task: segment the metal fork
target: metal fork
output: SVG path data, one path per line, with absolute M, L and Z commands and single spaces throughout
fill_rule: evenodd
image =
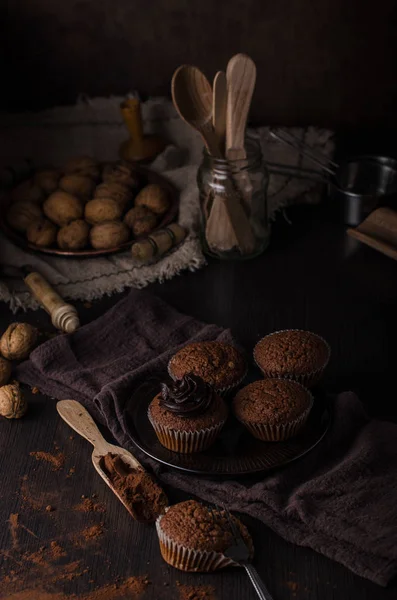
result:
M 223 554 L 240 565 L 245 569 L 258 596 L 262 600 L 273 600 L 273 599 L 259 575 L 257 571 L 249 561 L 250 557 L 250 552 L 239 530 L 239 529 L 233 521 L 231 514 L 223 505 L 222 508 L 215 504 L 215 512 L 210 506 L 209 509 L 212 514 L 217 514 L 220 516 L 224 513 L 227 519 L 232 536 L 233 536 L 234 544 L 227 549 Z

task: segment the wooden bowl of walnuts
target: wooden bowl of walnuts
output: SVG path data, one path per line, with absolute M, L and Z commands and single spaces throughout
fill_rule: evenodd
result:
M 148 169 L 125 162 L 101 164 L 89 157 L 80 157 L 69 160 L 62 169 L 50 168 L 38 170 L 28 179 L 15 186 L 7 196 L 1 211 L 1 226 L 6 235 L 22 248 L 64 257 L 90 257 L 108 254 L 128 249 L 134 241 L 144 238 L 157 229 L 161 229 L 176 219 L 178 208 L 178 192 L 168 180 Z

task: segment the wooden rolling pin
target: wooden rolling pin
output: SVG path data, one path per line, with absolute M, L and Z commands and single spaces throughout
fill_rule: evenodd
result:
M 80 324 L 77 312 L 74 306 L 65 302 L 61 297 L 39 273 L 33 271 L 24 277 L 24 281 L 34 297 L 44 308 L 51 318 L 53 326 L 67 333 L 72 333 L 78 329 Z

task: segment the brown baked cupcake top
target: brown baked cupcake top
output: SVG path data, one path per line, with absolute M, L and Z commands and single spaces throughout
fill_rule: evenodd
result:
M 192 373 L 199 376 L 205 381 L 210 384 L 216 389 L 221 390 L 237 384 L 242 378 L 246 371 L 246 365 L 244 357 L 241 354 L 234 346 L 215 341 L 208 341 L 189 344 L 183 348 L 172 357 L 169 364 L 169 370 L 171 375 L 180 380 L 186 373 Z
M 233 401 L 233 409 L 236 416 L 239 420 L 254 423 L 267 423 L 275 425 L 287 423 L 296 419 L 302 415 L 302 413 L 310 407 L 312 401 L 312 397 L 309 391 L 298 383 L 293 381 L 278 379 L 264 379 L 252 383 L 246 386 L 238 392 Z
M 186 431 L 198 431 L 204 429 L 213 427 L 226 420 L 228 414 L 228 410 L 226 404 L 223 399 L 215 395 L 210 404 L 202 414 L 182 416 L 171 411 L 163 404 L 163 398 L 160 392 L 152 401 L 149 407 L 149 414 L 151 419 L 157 424 L 172 429 Z
M 258 342 L 254 349 L 254 358 L 258 365 L 265 371 L 282 375 L 290 373 L 295 374 L 309 374 L 324 368 L 329 358 L 329 348 L 325 341 L 319 336 L 308 331 L 292 330 L 287 330 L 274 333 L 265 337 Z
M 188 500 L 171 506 L 161 518 L 160 526 L 165 535 L 184 547 L 198 551 L 217 552 L 225 552 L 234 542 L 229 522 L 223 511 L 215 511 L 194 500 Z M 246 527 L 235 517 L 231 515 L 232 521 L 239 529 L 243 538 L 253 554 L 253 543 Z

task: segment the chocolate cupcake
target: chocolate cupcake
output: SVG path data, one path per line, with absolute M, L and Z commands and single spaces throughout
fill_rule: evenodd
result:
M 297 330 L 286 330 L 273 333 L 261 339 L 254 348 L 254 358 L 265 377 L 293 379 L 299 382 L 306 387 L 311 387 L 319 381 L 330 358 L 330 348 L 326 341 L 316 334 L 307 331 Z
M 213 443 L 225 423 L 228 413 L 226 405 L 222 398 L 218 396 L 212 387 L 207 384 L 199 377 L 195 375 L 187 375 L 169 385 L 162 383 L 161 392 L 153 400 L 149 406 L 148 417 L 161 444 L 170 450 L 182 453 L 190 453 L 203 451 Z
M 186 373 L 192 373 L 200 377 L 207 383 L 213 386 L 217 392 L 223 393 L 238 385 L 242 381 L 246 374 L 247 369 L 245 359 L 241 354 L 234 346 L 215 341 L 207 341 L 189 344 L 183 348 L 172 357 L 167 368 L 172 379 L 181 379 Z
M 255 437 L 264 441 L 281 441 L 296 435 L 305 423 L 312 407 L 313 401 L 312 396 L 309 391 L 300 384 L 294 381 L 279 379 L 264 379 L 250 384 L 239 391 L 233 401 L 233 410 L 236 417 L 248 430 Z
M 166 514 L 159 517 L 156 522 L 156 527 L 158 535 L 162 557 L 168 564 L 183 571 L 198 572 L 211 572 L 225 567 L 238 565 L 223 553 L 235 543 L 228 518 L 223 510 L 219 511 L 209 508 L 194 500 L 189 500 L 175 505 L 166 510 Z M 238 529 L 251 552 L 253 556 L 253 543 L 246 527 L 235 517 L 231 514 L 230 518 Z

